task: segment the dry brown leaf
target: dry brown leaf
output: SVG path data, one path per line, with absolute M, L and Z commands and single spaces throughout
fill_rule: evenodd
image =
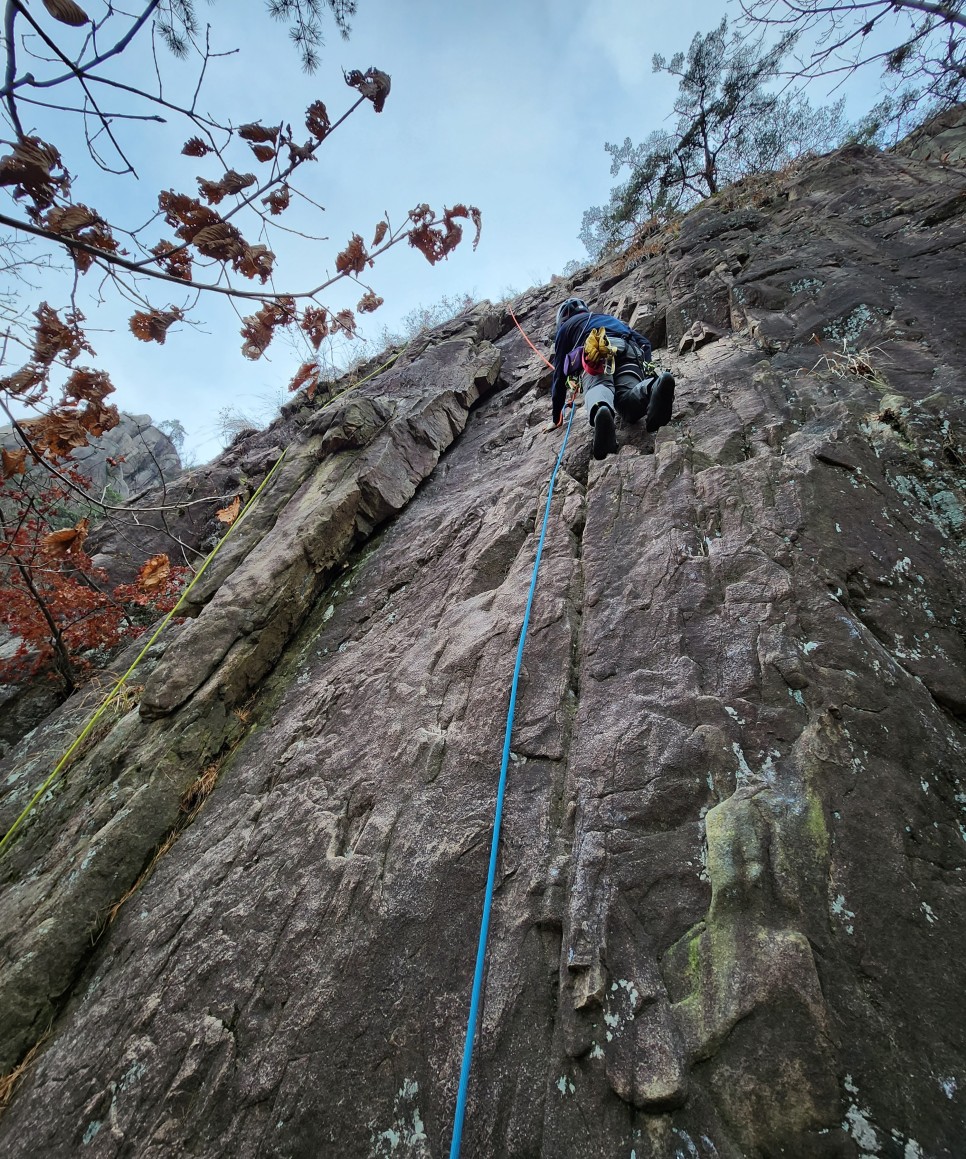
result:
M 237 131 L 240 137 L 250 143 L 275 143 L 278 137 L 279 131 L 278 126 L 266 127 L 256 122 L 245 124 L 239 127 Z
M 288 141 L 289 157 L 290 164 L 295 165 L 314 158 L 315 152 L 315 145 L 309 141 L 302 145 L 297 145 L 292 141 Z
M 380 245 L 384 239 L 388 231 L 388 224 L 384 221 L 380 221 L 377 225 L 373 241 L 371 246 L 374 248 Z
M 0 158 L 0 185 L 13 185 L 15 200 L 27 195 L 34 203 L 32 215 L 51 206 L 58 192 L 66 195 L 71 181 L 63 168 L 59 152 L 55 147 L 34 136 L 27 136 L 19 139 L 13 147 L 13 152 Z M 53 169 L 60 167 L 60 175 L 54 176 Z
M 90 368 L 78 368 L 73 371 L 64 384 L 63 389 L 65 398 L 74 400 L 78 402 L 82 401 L 99 406 L 107 396 L 115 391 L 107 372 Z
M 63 207 L 55 207 L 49 210 L 44 218 L 44 226 L 53 232 L 61 234 L 72 234 L 80 230 L 96 224 L 104 224 L 99 215 L 88 207 L 82 204 Z
M 356 338 L 356 322 L 352 311 L 348 309 L 344 309 L 336 313 L 332 321 L 334 324 L 333 330 L 340 330 L 345 334 L 347 338 L 352 339 Z
M 357 304 L 357 310 L 362 313 L 371 313 L 378 309 L 384 302 L 384 298 L 375 294 L 370 288 L 363 296 Z
M 41 454 L 54 459 L 67 459 L 76 448 L 89 445 L 89 432 L 75 414 L 52 413 L 37 419 L 26 419 L 21 421 L 21 425 L 27 433 L 33 447 Z
M 281 213 L 289 206 L 290 200 L 290 190 L 288 186 L 283 184 L 279 189 L 275 190 L 266 197 L 262 199 L 262 203 L 268 206 L 272 215 L 277 215 Z
M 316 362 L 305 362 L 300 367 L 290 383 L 288 388 L 290 392 L 295 392 L 308 383 L 306 392 L 308 399 L 312 399 L 317 388 L 321 370 Z
M 42 386 L 38 396 L 46 394 L 45 369 L 35 365 L 29 364 L 13 374 L 0 378 L 0 389 L 19 396 L 26 396 L 37 387 Z
M 344 74 L 347 85 L 357 89 L 361 95 L 371 101 L 375 112 L 381 112 L 383 108 L 391 86 L 391 77 L 383 71 L 370 67 L 365 74 L 356 69 Z
M 250 143 L 250 147 L 257 160 L 263 163 L 268 162 L 274 159 L 276 155 L 275 148 L 271 145 Z
M 181 280 L 190 281 L 192 277 L 192 260 L 190 251 L 182 247 L 177 247 L 167 241 L 161 241 L 151 250 L 166 273 Z
M 286 326 L 296 320 L 297 314 L 294 301 L 291 297 L 281 297 L 273 301 L 265 302 L 255 314 L 244 317 L 241 333 L 244 340 L 242 348 L 243 355 L 252 360 L 259 359 L 271 342 L 277 327 Z
M 25 474 L 27 450 L 23 449 L 10 451 L 3 447 L 2 452 L 2 465 L 3 479 L 5 480 L 15 475 Z
M 193 136 L 186 142 L 181 151 L 183 155 L 197 158 L 205 156 L 212 151 L 210 146 L 199 137 Z
M 205 256 L 227 261 L 243 250 L 244 243 L 238 230 L 228 222 L 218 221 L 197 231 L 191 239 L 196 248 Z
M 256 277 L 264 284 L 272 274 L 275 254 L 263 245 L 254 245 L 246 248 L 233 257 L 233 268 L 244 276 L 252 279 Z
M 362 237 L 354 233 L 345 249 L 336 256 L 335 263 L 338 273 L 350 272 L 356 274 L 362 273 L 368 257 Z
M 321 141 L 329 132 L 331 123 L 323 101 L 316 101 L 306 109 L 306 118 L 305 123 L 308 130 L 314 137 Z
M 72 0 L 42 0 L 48 12 L 54 19 L 71 26 L 78 27 L 90 22 L 90 19 L 81 7 Z
M 216 518 L 230 527 L 238 517 L 241 506 L 241 499 L 240 495 L 236 495 L 232 502 L 227 506 L 216 511 Z
M 324 307 L 308 307 L 303 312 L 299 324 L 315 350 L 319 349 L 324 338 L 328 336 L 330 331 L 327 312 Z
M 241 174 L 233 170 L 228 170 L 219 181 L 213 182 L 198 177 L 199 192 L 211 204 L 218 204 L 227 195 L 234 195 L 256 183 L 256 177 L 250 173 Z
M 61 558 L 81 549 L 88 533 L 89 523 L 88 518 L 81 518 L 73 528 L 68 528 L 53 532 L 43 537 L 41 542 L 45 552 L 50 555 Z
M 63 322 L 57 312 L 44 300 L 34 313 L 37 323 L 34 339 L 34 358 L 39 365 L 48 366 L 57 358 L 61 358 L 64 363 L 72 363 L 82 351 L 93 352 L 81 328 L 84 317 L 80 312 L 68 312 Z
M 171 324 L 182 319 L 184 315 L 179 308 L 174 307 L 167 311 L 152 310 L 148 312 L 137 312 L 129 319 L 129 326 L 132 332 L 138 339 L 146 342 L 153 341 L 164 345 L 167 330 Z
M 170 574 L 170 561 L 168 556 L 162 553 L 151 557 L 139 570 L 136 581 L 137 585 L 143 590 L 149 590 L 159 586 L 167 580 Z

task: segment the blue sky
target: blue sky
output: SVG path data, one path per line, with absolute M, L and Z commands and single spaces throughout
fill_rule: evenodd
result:
M 735 6 L 715 0 L 680 0 L 672 6 L 632 0 L 598 0 L 591 8 L 577 0 L 501 0 L 459 6 L 440 0 L 361 0 L 347 43 L 330 25 L 317 74 L 303 74 L 283 26 L 271 23 L 260 0 L 198 4 L 199 17 L 211 22 L 213 48 L 240 52 L 211 61 L 199 105 L 219 120 L 302 123 L 305 106 L 322 98 L 334 119 L 356 96 L 342 81 L 342 69 L 377 67 L 392 75 L 392 92 L 381 115 L 366 104 L 323 144 L 318 162 L 305 167 L 298 187 L 326 209 L 279 220 L 332 240 L 318 244 L 278 233 L 269 242 L 278 255 L 276 288 L 296 291 L 319 284 L 353 231 L 370 241 L 375 225 L 387 211 L 393 224 L 423 200 L 436 208 L 462 201 L 481 207 L 483 236 L 475 254 L 467 242 L 435 268 L 404 242 L 386 255 L 368 276 L 387 304 L 361 322 L 363 333 L 374 341 L 416 307 L 466 292 L 494 300 L 546 281 L 570 260 L 586 258 L 577 236 L 584 209 L 606 201 L 612 184 L 604 142 L 641 139 L 666 121 L 676 85 L 651 69 L 651 54 L 686 50 L 694 33 L 710 29 Z M 192 312 L 193 325 L 173 328 L 164 347 L 140 343 L 127 331 L 125 308 L 97 299 L 98 283 L 83 280 L 80 302 L 94 330 L 93 343 L 117 387 L 116 401 L 123 410 L 181 421 L 188 432 L 187 449 L 202 462 L 219 452 L 218 412 L 227 405 L 265 418 L 302 357 L 291 345 L 277 339 L 268 356 L 252 364 L 240 355 L 239 319 L 224 299 L 203 299 Z M 195 176 L 218 177 L 216 163 L 179 156 L 188 132 L 183 123 L 120 127 L 140 178 L 103 178 L 87 162 L 77 119 L 30 113 L 30 126 L 60 147 L 69 168 L 77 173 L 73 195 L 111 219 L 139 226 L 151 216 L 161 187 L 195 193 Z M 196 66 L 180 64 L 160 51 L 167 93 L 183 95 L 194 86 Z M 153 71 L 147 41 L 124 56 L 116 75 L 148 81 Z M 342 284 L 323 300 L 334 309 L 355 305 L 362 290 Z M 228 157 L 236 169 L 259 171 L 240 144 Z M 156 307 L 184 301 L 160 286 L 150 294 Z M 848 112 L 858 116 L 872 99 L 857 89 Z M 49 288 L 50 304 L 63 304 L 64 289 Z

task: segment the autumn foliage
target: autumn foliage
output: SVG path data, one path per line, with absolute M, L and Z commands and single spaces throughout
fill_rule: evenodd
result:
M 241 354 L 261 359 L 279 331 L 287 330 L 303 346 L 292 385 L 312 398 L 321 380 L 317 353 L 326 338 L 356 336 L 356 313 L 372 314 L 384 301 L 366 280 L 376 258 L 405 239 L 433 264 L 446 257 L 462 239 L 462 221 L 472 220 L 479 241 L 480 210 L 460 204 L 439 214 L 423 203 L 393 223 L 389 217 L 352 234 L 317 287 L 279 288 L 275 241 L 285 233 L 321 242 L 310 219 L 319 202 L 300 188 L 323 147 L 356 109 L 367 106 L 381 114 L 391 90 L 390 76 L 376 68 L 343 72 L 353 103 L 339 116 L 318 98 L 297 118 L 246 115 L 222 124 L 201 111 L 197 92 L 217 54 L 200 34 L 192 0 L 138 6 L 140 15 L 106 4 L 93 14 L 73 0 L 42 0 L 55 25 L 91 26 L 81 49 L 61 47 L 35 5 L 7 4 L 4 37 L 8 65 L 0 84 L 0 108 L 8 126 L 0 153 L 0 224 L 16 238 L 42 239 L 51 254 L 67 256 L 66 305 L 43 301 L 31 312 L 17 308 L 0 352 L 0 403 L 13 423 L 20 446 L 3 450 L 3 482 L 0 488 L 0 579 L 9 595 L 0 608 L 0 621 L 17 641 L 15 654 L 0 662 L 0 682 L 53 669 L 70 689 L 98 652 L 116 646 L 173 601 L 186 572 L 159 554 L 146 562 L 135 584 L 113 588 L 83 549 L 90 517 L 98 517 L 98 500 L 88 495 L 83 518 L 65 514 L 83 489 L 69 465 L 74 452 L 119 424 L 110 375 L 98 365 L 77 300 L 79 286 L 91 285 L 98 301 L 110 292 L 132 305 L 127 327 L 138 342 L 163 344 L 174 337 L 202 295 L 232 297 L 241 320 Z M 75 195 L 77 150 L 85 148 L 99 175 L 137 175 L 123 144 L 132 122 L 168 121 L 177 115 L 186 122 L 181 155 L 198 163 L 192 185 L 162 189 L 126 223 L 98 211 L 99 191 Z M 159 54 L 152 52 L 154 82 L 116 84 L 104 71 L 107 61 L 125 52 L 138 35 L 199 61 L 198 89 L 179 104 L 161 85 Z M 47 107 L 79 119 L 58 145 L 32 130 L 34 111 L 26 92 L 43 88 Z M 306 68 L 312 71 L 321 39 L 314 15 L 293 32 Z M 355 309 L 331 306 L 322 297 L 337 282 L 352 282 L 359 295 Z M 131 111 L 115 112 L 101 103 L 105 83 L 123 89 Z M 231 504 L 215 515 L 229 526 L 238 508 Z M 291 6 L 269 4 L 270 15 L 286 18 Z M 332 6 L 341 30 L 347 32 L 342 8 Z M 304 217 L 293 222 L 297 203 Z
M 58 679 L 69 689 L 119 645 L 140 635 L 157 617 L 173 608 L 190 569 L 172 566 L 166 555 L 157 555 L 145 562 L 133 583 L 111 587 L 106 571 L 95 566 L 84 548 L 89 526 L 88 517 L 73 518 L 67 513 L 77 497 L 58 479 L 36 470 L 23 476 L 24 461 L 17 452 L 3 451 L 5 481 L 0 492 L 0 578 L 5 596 L 0 603 L 0 623 L 10 637 L 0 664 L 0 684 L 21 683 L 42 673 Z M 60 471 L 63 479 L 80 488 L 89 482 L 67 466 Z
M 362 279 L 378 255 L 404 239 L 434 264 L 450 254 L 463 237 L 458 219 L 470 219 L 475 226 L 474 249 L 480 237 L 481 211 L 459 204 L 437 215 L 425 202 L 410 211 L 395 229 L 387 218 L 375 225 L 370 249 L 356 232 L 334 259 L 334 273 L 316 288 L 295 292 L 272 290 L 263 294 L 239 287 L 233 276 L 265 286 L 276 277 L 276 254 L 267 242 L 293 203 L 294 180 L 341 123 L 366 101 L 377 114 L 383 110 L 391 88 L 391 77 L 377 68 L 344 72 L 344 80 L 359 96 L 347 112 L 334 120 L 323 100 L 310 103 L 302 121 L 307 138 L 289 122 L 251 120 L 234 127 L 216 124 L 191 111 L 185 113 L 194 130 L 180 151 L 211 170 L 196 176 L 196 191 L 164 189 L 157 196 L 157 211 L 147 224 L 125 232 L 124 250 L 115 235 L 121 230 L 88 204 L 73 199 L 73 180 L 58 146 L 22 132 L 0 161 L 0 184 L 24 210 L 23 229 L 65 248 L 79 275 L 96 270 L 113 282 L 123 296 L 142 305 L 129 317 L 129 329 L 140 342 L 164 344 L 172 327 L 186 319 L 189 306 L 148 300 L 143 279 L 155 279 L 186 292 L 203 291 L 257 301 L 259 306 L 242 317 L 242 354 L 251 360 L 262 357 L 279 329 L 296 327 L 315 351 L 328 335 L 356 335 L 356 316 L 351 308 L 331 309 L 318 296 L 341 279 L 357 281 L 362 291 L 355 310 L 366 315 L 378 309 L 384 300 Z M 44 302 L 37 312 L 38 332 L 26 363 L 0 380 L 0 388 L 20 404 L 44 407 L 48 414 L 34 436 L 57 447 L 80 446 L 81 431 L 92 437 L 117 421 L 114 409 L 94 402 L 95 384 L 91 371 L 75 371 L 70 382 L 75 401 L 50 399 L 53 366 L 71 367 L 82 351 L 93 353 L 83 331 L 84 316 L 75 308 L 61 315 Z M 7 108 L 17 128 L 16 63 L 12 58 L 8 71 Z M 57 0 L 56 20 L 69 24 L 78 16 L 70 0 Z M 101 401 L 112 389 L 105 373 L 98 370 Z M 17 6 L 11 19 L 32 22 L 31 14 Z M 111 118 L 94 106 L 90 112 L 109 127 Z M 127 161 L 115 135 L 109 137 L 122 163 Z M 89 400 L 80 412 L 75 404 L 80 397 Z M 4 217 L 4 225 L 17 229 L 17 221 Z M 76 69 L 76 80 L 84 83 L 84 69 Z M 251 228 L 261 240 L 252 241 Z

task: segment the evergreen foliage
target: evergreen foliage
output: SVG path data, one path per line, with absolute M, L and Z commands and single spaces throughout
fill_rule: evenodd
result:
M 673 109 L 674 131 L 654 130 L 639 145 L 626 138 L 622 144 L 607 143 L 612 177 L 628 171 L 627 179 L 613 189 L 608 205 L 586 210 L 579 237 L 594 260 L 623 245 L 653 220 L 664 221 L 745 176 L 777 168 L 803 154 L 832 147 L 844 134 L 843 101 L 816 109 L 799 93 L 776 94 L 768 89 L 796 38 L 794 33 L 786 34 L 768 50 L 729 31 L 724 18 L 716 29 L 694 37 L 687 52 L 676 52 L 669 60 L 657 53 L 653 58 L 653 70 L 677 77 L 679 83 Z

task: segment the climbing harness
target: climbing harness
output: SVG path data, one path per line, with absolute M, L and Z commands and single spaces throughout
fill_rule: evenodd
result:
M 498 784 L 488 871 L 462 1063 L 454 1120 L 450 1159 L 459 1159 L 462 1132 L 486 957 L 486 948 L 495 882 L 500 833 L 518 685 L 526 638 L 548 524 L 555 482 L 562 461 L 576 408 L 572 407 L 562 444 L 550 477 L 548 492 L 530 585 L 517 648 L 516 661 L 512 678 L 501 765 Z M 517 327 L 526 335 L 514 316 Z
M 157 627 L 127 670 L 110 689 L 86 724 L 16 819 L 0 840 L 0 857 L 10 844 L 18 830 L 39 802 L 64 772 L 70 760 L 84 740 L 91 732 L 104 713 L 165 628 L 180 611 L 192 589 L 198 582 L 229 537 L 240 524 L 281 465 L 287 453 L 286 448 L 245 505 L 237 519 L 229 526 L 225 533 L 206 558 L 174 606 Z

